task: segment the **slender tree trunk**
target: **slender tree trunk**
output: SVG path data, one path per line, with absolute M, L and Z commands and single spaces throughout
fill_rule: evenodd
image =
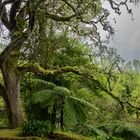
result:
M 17 72 L 14 66 L 13 67 L 14 63 L 12 63 L 12 60 L 8 60 L 3 64 L 2 68 L 2 72 L 4 80 L 5 88 L 5 89 L 7 100 L 5 100 L 7 109 L 9 123 L 9 127 L 11 128 L 15 128 L 20 126 L 22 121 L 21 109 L 20 102 L 20 78 L 17 74 Z
M 51 123 L 52 129 L 52 133 L 54 129 L 55 129 L 56 121 L 56 104 L 55 103 L 53 104 L 52 115 Z
M 64 117 L 63 119 L 64 115 L 64 111 L 63 113 L 64 109 L 64 99 L 62 99 L 61 114 L 60 117 L 60 126 L 62 131 L 64 127 Z

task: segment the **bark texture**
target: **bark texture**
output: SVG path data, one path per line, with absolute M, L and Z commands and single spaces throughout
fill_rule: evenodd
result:
M 14 63 L 12 63 L 12 60 L 8 59 L 2 66 L 1 68 L 3 76 L 5 88 L 5 92 L 6 98 L 4 100 L 6 104 L 8 116 L 9 123 L 9 127 L 11 128 L 15 128 L 20 126 L 22 121 L 21 109 L 20 104 L 20 77 L 17 73 L 14 66 Z

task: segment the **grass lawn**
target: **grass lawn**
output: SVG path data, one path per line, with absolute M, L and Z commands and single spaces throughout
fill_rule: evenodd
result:
M 20 133 L 20 129 L 0 129 L 0 137 L 14 137 L 19 135 Z
M 90 138 L 80 135 L 79 135 L 75 133 L 69 132 L 65 132 L 58 131 L 54 132 L 54 133 L 56 140 L 96 140 L 94 138 Z
M 41 138 L 37 137 L 20 137 L 20 131 L 21 133 L 20 129 L 0 129 L 0 140 L 43 140 Z M 47 140 L 46 138 L 45 140 Z
M 38 137 L 20 137 L 20 131 L 21 133 L 20 129 L 0 129 L 0 140 L 48 140 L 47 138 L 43 139 Z M 57 140 L 93 140 L 95 139 L 91 139 L 77 134 L 70 132 L 63 132 L 57 131 L 54 133 L 55 137 L 55 138 L 50 140 L 54 140 L 54 139 Z

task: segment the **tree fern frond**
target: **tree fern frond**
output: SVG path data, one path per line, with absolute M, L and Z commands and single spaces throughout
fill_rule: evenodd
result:
M 63 97 L 69 95 L 70 93 L 69 89 L 66 88 L 61 86 L 56 86 L 53 88 L 54 92 L 55 92 L 59 95 Z
M 32 88 L 36 88 L 37 89 L 39 87 L 48 88 L 52 88 L 56 85 L 54 83 L 50 82 L 47 81 L 42 79 L 36 78 L 31 78 L 29 79 L 32 86 Z
M 102 136 L 106 137 L 107 135 L 105 132 L 99 129 L 92 125 L 86 124 L 81 124 L 83 125 L 79 124 L 75 126 L 73 130 L 75 132 L 79 134 L 81 134 L 87 136 L 94 136 L 92 135 L 98 136 Z
M 64 121 L 66 126 L 68 123 L 69 128 L 71 126 L 73 126 L 77 123 L 77 119 L 75 115 L 75 110 L 74 105 L 69 99 L 65 99 L 64 103 L 65 101 L 64 110 Z
M 131 123 L 120 123 L 116 129 L 115 128 L 115 133 L 118 135 L 123 136 L 128 135 L 129 132 L 129 136 L 130 134 L 132 136 L 140 139 L 140 128 Z
M 66 98 L 65 102 L 64 111 L 64 115 L 65 123 L 69 124 L 74 125 L 78 123 L 84 123 L 86 121 L 87 117 L 85 109 L 82 105 L 83 104 L 78 104 L 80 103 L 76 101 L 71 98 Z
M 107 123 L 99 127 L 97 127 L 103 130 L 105 130 L 105 131 L 110 133 L 111 131 L 112 135 L 113 135 L 125 138 L 126 139 L 140 139 L 140 128 L 137 126 L 131 123 L 119 121 L 113 121 L 109 123 Z
M 86 107 L 91 108 L 97 113 L 100 113 L 99 108 L 95 106 L 95 105 L 90 103 L 85 100 L 72 96 L 68 97 L 70 98 L 75 102 L 77 102 L 77 104 L 80 104 Z
M 49 106 L 49 105 L 53 104 L 53 103 L 55 99 L 55 95 L 53 90 L 44 90 L 37 92 L 33 94 L 32 99 L 33 104 L 38 104 L 36 103 L 42 104 L 43 107 Z

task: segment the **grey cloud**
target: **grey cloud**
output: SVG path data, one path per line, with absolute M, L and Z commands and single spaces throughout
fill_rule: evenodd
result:
M 114 24 L 114 29 L 115 27 L 116 33 L 114 39 L 116 41 L 112 41 L 111 46 L 117 48 L 118 50 L 118 51 L 123 58 L 126 59 L 132 59 L 137 58 L 135 59 L 140 59 L 140 8 L 135 8 L 133 9 L 134 15 L 134 19 L 132 22 L 131 18 L 132 17 L 125 12 L 120 16 L 115 15 L 115 17 L 117 22 L 118 23 Z M 114 14 L 110 15 L 113 16 L 114 16 Z

